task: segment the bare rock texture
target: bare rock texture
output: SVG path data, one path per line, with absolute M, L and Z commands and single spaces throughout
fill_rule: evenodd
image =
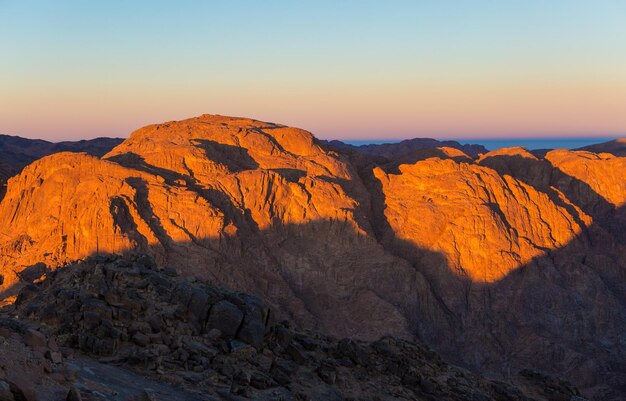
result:
M 311 328 L 337 336 L 374 340 L 387 333 L 406 340 L 421 339 L 451 361 L 478 371 L 506 378 L 528 367 L 561 376 L 579 384 L 584 393 L 597 400 L 619 399 L 626 391 L 626 284 L 624 212 L 626 166 L 622 157 L 585 151 L 550 151 L 540 158 L 519 147 L 484 153 L 481 149 L 433 146 L 382 147 L 372 153 L 320 142 L 307 131 L 248 119 L 208 115 L 141 128 L 102 158 L 82 154 L 60 153 L 36 161 L 10 180 L 0 208 L 0 258 L 5 294 L 14 294 L 27 283 L 38 283 L 51 269 L 88 256 L 139 251 L 147 253 L 161 266 L 264 298 L 277 317 L 291 319 L 298 328 Z M 228 304 L 217 308 L 236 320 Z M 143 344 L 148 340 L 139 335 L 132 343 Z
M 401 165 L 399 174 L 388 174 L 378 167 L 374 171 L 375 179 L 380 182 L 384 203 L 385 218 L 389 225 L 384 241 L 398 242 L 397 246 L 407 243 L 413 248 L 427 249 L 445 255 L 443 263 L 453 271 L 474 282 L 492 282 L 500 280 L 513 270 L 529 262 L 549 249 L 554 249 L 565 245 L 584 229 L 565 209 L 554 204 L 546 194 L 538 191 L 533 187 L 506 175 L 502 176 L 493 170 L 472 164 L 432 158 L 412 165 Z M 584 216 L 586 223 L 592 220 Z
M 624 159 L 581 152 L 550 151 L 544 159 L 538 159 L 524 149 L 506 149 L 481 156 L 478 165 L 436 158 L 399 166 L 398 170 L 388 173 L 376 166 L 370 179 L 372 191 L 381 194 L 377 209 L 381 213 L 379 238 L 391 253 L 410 261 L 426 277 L 450 322 L 421 336 L 452 360 L 490 371 L 514 371 L 529 364 L 542 370 L 562 374 L 584 387 L 596 399 L 620 399 L 626 370 L 624 340 L 626 324 L 623 313 L 626 296 L 624 210 L 623 178 L 626 174 Z
M 14 351 L 18 359 L 38 347 L 28 342 L 29 333 L 41 340 L 47 358 L 53 361 L 49 374 L 37 372 L 29 379 L 38 384 L 57 376 L 54 389 L 76 397 L 113 400 L 154 399 L 173 400 L 309 400 L 339 400 L 362 399 L 393 400 L 572 400 L 581 393 L 572 385 L 530 370 L 521 371 L 505 381 L 486 378 L 443 362 L 438 355 L 422 345 L 388 337 L 372 342 L 335 338 L 314 332 L 294 329 L 289 322 L 273 323 L 271 310 L 258 298 L 217 287 L 201 280 L 178 276 L 170 270 L 162 270 L 146 255 L 129 254 L 121 258 L 91 258 L 51 272 L 41 282 L 22 289 L 14 307 L 6 311 L 19 316 L 23 322 L 39 322 L 41 331 L 28 328 L 24 336 L 27 347 L 17 347 Z M 59 356 L 55 363 L 53 347 L 60 347 L 68 357 Z M 42 386 L 32 385 L 32 393 L 42 400 Z M 135 398 L 136 392 L 144 390 L 143 398 Z M 124 367 L 136 373 L 124 372 Z M 100 358 L 99 363 L 89 358 Z
M 406 262 L 387 254 L 370 234 L 371 228 L 366 217 L 368 194 L 347 158 L 323 149 L 309 132 L 256 121 L 215 116 L 204 117 L 142 128 L 101 160 L 91 156 L 61 153 L 39 160 L 10 181 L 9 189 L 0 207 L 0 215 L 8 224 L 0 229 L 1 248 L 7 264 L 16 268 L 3 271 L 5 288 L 20 280 L 14 272 L 39 262 L 54 266 L 96 253 L 114 253 L 136 248 L 151 253 L 160 264 L 184 268 L 186 273 L 207 277 L 236 289 L 264 295 L 287 317 L 306 327 L 318 327 L 338 335 L 374 338 L 385 331 L 407 338 L 414 338 L 409 319 L 395 304 L 404 303 L 413 308 L 418 298 L 428 300 L 428 293 L 418 290 L 427 284 Z M 365 318 L 372 324 L 367 326 L 361 324 Z M 409 300 L 402 294 L 413 293 Z

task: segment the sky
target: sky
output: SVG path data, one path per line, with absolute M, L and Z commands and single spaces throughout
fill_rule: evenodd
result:
M 289 1 L 196 1 L 124 0 L 92 1 L 0 0 L 0 133 L 55 140 L 111 136 L 124 137 L 143 125 L 209 113 L 248 117 L 305 128 L 321 138 L 352 139 L 396 139 L 412 137 L 473 138 L 626 136 L 626 0 L 577 0 Z

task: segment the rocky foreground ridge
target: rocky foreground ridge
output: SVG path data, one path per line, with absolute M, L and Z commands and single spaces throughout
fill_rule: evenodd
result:
M 198 118 L 143 127 L 103 157 L 63 152 L 38 160 L 10 181 L 0 207 L 0 258 L 5 294 L 16 293 L 22 285 L 24 272 L 42 263 L 51 269 L 91 255 L 139 251 L 149 254 L 158 263 L 238 291 L 261 296 L 279 319 L 288 319 L 299 329 L 311 328 L 339 337 L 374 341 L 385 335 L 426 343 L 448 360 L 481 373 L 507 378 L 527 368 L 562 377 L 576 383 L 586 396 L 600 400 L 623 398 L 626 391 L 626 240 L 625 235 L 626 159 L 608 153 L 556 150 L 539 157 L 521 148 L 469 155 L 457 147 L 441 147 L 401 151 L 384 147 L 384 154 L 322 143 L 303 130 L 247 119 L 205 115 Z
M 372 342 L 335 338 L 292 328 L 288 322 L 274 323 L 271 309 L 258 298 L 217 287 L 201 279 L 179 276 L 174 269 L 159 269 L 149 256 L 132 254 L 124 257 L 95 257 L 52 271 L 46 271 L 18 293 L 16 302 L 0 312 L 20 319 L 0 318 L 0 340 L 13 354 L 0 356 L 0 394 L 3 400 L 155 400 L 440 400 L 582 400 L 574 386 L 529 370 L 523 371 L 506 381 L 487 379 L 444 363 L 439 356 L 424 346 L 389 337 Z M 18 362 L 27 366 L 26 372 L 15 372 Z M 30 280 L 39 274 L 31 271 Z M 129 385 L 128 378 L 139 381 Z

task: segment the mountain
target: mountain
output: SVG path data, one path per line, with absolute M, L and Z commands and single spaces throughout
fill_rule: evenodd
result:
M 603 143 L 590 145 L 582 148 L 579 150 L 586 150 L 591 152 L 600 153 L 608 153 L 612 154 L 616 156 L 626 156 L 626 138 L 621 138 L 605 142 Z
M 457 141 L 447 140 L 442 141 L 430 138 L 414 138 L 400 141 L 396 143 L 353 145 L 336 140 L 328 141 L 322 141 L 329 145 L 342 150 L 351 150 L 368 155 L 373 156 L 383 157 L 390 160 L 397 160 L 411 155 L 413 152 L 425 149 L 448 148 L 452 148 L 457 149 L 472 157 L 489 152 L 484 146 L 473 144 L 461 144 Z
M 4 135 L 0 135 L 0 200 L 4 193 L 7 179 L 12 176 L 20 172 L 25 166 L 42 157 L 52 154 L 65 151 L 76 152 L 83 152 L 100 157 L 109 151 L 123 141 L 123 139 L 117 138 L 96 138 L 91 140 L 69 141 L 54 143 L 42 140 L 29 139 L 15 136 Z
M 381 165 L 392 163 L 396 166 L 403 163 L 411 164 L 422 159 L 443 154 L 460 159 L 477 157 L 482 154 L 488 153 L 488 151 L 483 145 L 469 144 L 463 145 L 456 141 L 441 141 L 430 138 L 412 138 L 395 143 L 375 144 L 368 144 L 356 146 L 336 140 L 328 141 L 321 141 L 337 151 L 349 154 L 357 154 L 362 155 L 367 159 Z
M 4 135 L 0 135 L 0 153 L 3 163 L 10 165 L 17 169 L 21 169 L 35 160 L 47 155 L 64 151 L 79 152 L 84 152 L 99 157 L 105 154 L 124 140 L 120 138 L 97 138 L 89 140 L 70 141 L 66 141 L 55 143 L 37 139 L 30 139 L 14 136 Z
M 446 360 L 484 374 L 509 378 L 528 368 L 571 380 L 591 399 L 619 399 L 624 396 L 626 377 L 626 308 L 625 159 L 603 153 L 557 150 L 538 157 L 519 147 L 490 152 L 454 146 L 397 146 L 365 151 L 317 140 L 312 134 L 299 129 L 243 118 L 208 115 L 143 127 L 102 157 L 60 152 L 36 161 L 8 181 L 7 193 L 0 204 L 0 254 L 5 295 L 18 293 L 29 271 L 71 264 L 88 256 L 138 251 L 151 255 L 159 266 L 264 298 L 277 319 L 289 319 L 296 327 L 373 342 L 384 335 L 428 344 Z

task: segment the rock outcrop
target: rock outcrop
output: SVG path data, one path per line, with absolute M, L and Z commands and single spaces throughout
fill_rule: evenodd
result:
M 422 345 L 387 337 L 371 342 L 339 339 L 313 332 L 294 329 L 288 322 L 273 323 L 270 309 L 258 298 L 216 287 L 202 280 L 179 276 L 171 269 L 160 269 L 148 256 L 131 254 L 121 258 L 91 258 L 51 272 L 37 283 L 24 288 L 20 293 L 14 306 L 4 310 L 22 321 L 41 324 L 38 331 L 23 324 L 23 345 L 13 350 L 19 360 L 39 348 L 44 356 L 40 361 L 47 369 L 47 373 L 35 370 L 30 378 L 32 384 L 13 391 L 30 391 L 41 400 L 46 394 L 67 393 L 75 397 L 90 396 L 92 400 L 131 399 L 120 396 L 129 390 L 141 391 L 142 384 L 147 392 L 142 399 L 193 400 L 249 399 L 260 400 L 337 400 L 360 399 L 401 400 L 571 400 L 580 395 L 577 389 L 566 383 L 529 370 L 520 372 L 506 381 L 489 379 L 444 363 L 438 355 Z M 123 389 L 124 371 L 106 370 L 81 356 L 78 352 L 106 363 L 131 369 L 143 377 L 135 384 Z M 86 372 L 95 370 L 99 373 L 96 380 L 86 377 Z M 0 334 L 7 337 L 11 331 L 5 328 Z M 9 337 L 19 339 L 19 333 L 15 332 Z M 0 321 L 6 327 L 11 320 Z M 47 380 L 51 389 L 43 387 Z
M 595 399 L 618 399 L 625 392 L 620 383 L 626 382 L 626 303 L 625 229 L 626 167 L 624 158 L 585 151 L 550 151 L 540 158 L 519 147 L 490 153 L 456 146 L 409 149 L 382 147 L 372 153 L 320 142 L 306 131 L 248 119 L 206 115 L 196 118 L 144 127 L 102 158 L 82 154 L 60 153 L 38 160 L 10 181 L 0 208 L 0 255 L 5 294 L 13 294 L 51 269 L 88 256 L 139 251 L 149 254 L 159 266 L 177 269 L 183 275 L 196 276 L 241 292 L 262 296 L 279 319 L 290 319 L 297 328 L 311 328 L 337 336 L 374 340 L 387 333 L 405 340 L 422 339 L 448 360 L 481 372 L 507 377 L 528 367 L 569 378 Z
M 0 229 L 2 260 L 8 268 L 3 271 L 5 288 L 19 281 L 14 272 L 39 262 L 55 267 L 92 254 L 112 253 L 135 249 L 150 253 L 162 265 L 183 266 L 185 273 L 203 276 L 238 290 L 264 295 L 282 314 L 304 327 L 317 327 L 341 336 L 376 338 L 384 331 L 405 338 L 413 338 L 412 323 L 418 317 L 404 313 L 395 305 L 402 304 L 414 309 L 418 298 L 430 303 L 426 283 L 407 263 L 386 253 L 371 234 L 371 228 L 366 216 L 368 195 L 347 157 L 323 149 L 309 132 L 251 120 L 205 116 L 200 118 L 147 127 L 136 132 L 102 160 L 85 155 L 61 153 L 44 158 L 26 168 L 22 174 L 11 179 L 5 199 L 0 206 L 0 218 L 8 223 Z
M 526 365 L 563 375 L 578 383 L 597 399 L 619 398 L 622 391 L 619 384 L 626 379 L 625 349 L 623 343 L 626 321 L 623 315 L 626 296 L 624 206 L 623 178 L 626 174 L 624 159 L 579 152 L 553 151 L 540 160 L 523 149 L 509 149 L 484 155 L 476 164 L 436 158 L 399 166 L 398 172 L 387 173 L 376 166 L 369 186 L 380 194 L 377 208 L 381 221 L 379 237 L 389 252 L 411 262 L 426 278 L 448 317 L 449 324 L 429 323 L 432 332 L 424 331 L 422 337 L 451 360 L 487 371 L 515 371 Z

